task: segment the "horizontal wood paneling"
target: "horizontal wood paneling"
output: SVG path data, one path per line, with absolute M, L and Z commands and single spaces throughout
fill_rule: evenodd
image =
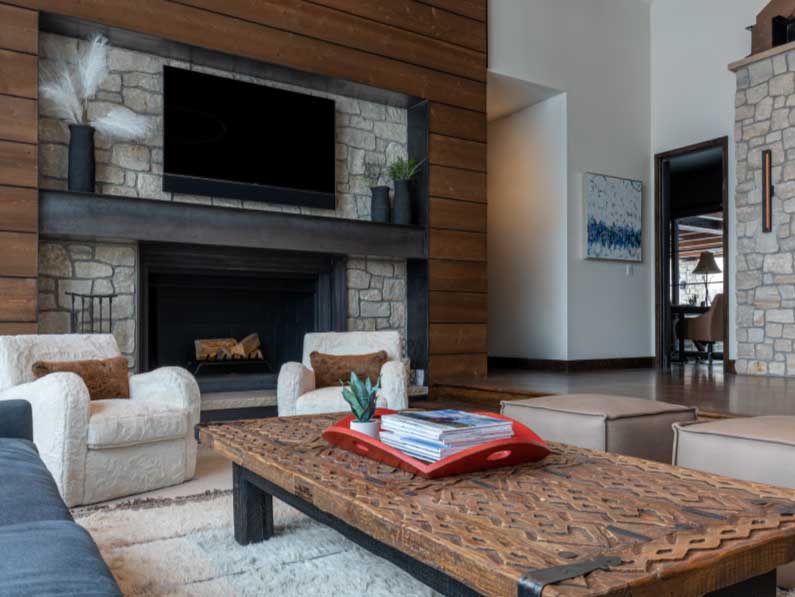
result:
M 485 111 L 485 83 L 361 51 L 356 49 L 279 29 L 197 8 L 163 0 L 117 0 L 111 3 L 104 0 L 87 0 L 77 3 L 72 0 L 17 0 L 20 4 L 65 15 L 84 18 L 189 44 L 295 68 L 318 74 L 350 80 L 474 110 Z
M 5 50 L 0 50 L 0 94 L 11 95 L 35 99 L 37 95 L 37 56 Z
M 8 187 L 0 186 L 0 230 L 13 231 L 38 232 L 38 194 L 35 189 L 15 187 Z
M 30 279 L 20 278 L 0 278 L 0 322 L 35 322 L 37 314 L 37 281 L 34 277 Z
M 0 232 L 0 276 L 31 277 L 37 276 L 37 260 L 38 238 L 37 233 L 17 232 Z
M 293 32 L 387 57 L 480 81 L 486 81 L 486 57 L 484 53 L 475 51 L 394 27 L 302 0 L 263 0 L 253 3 L 248 0 L 225 0 L 221 4 L 216 0 L 179 0 L 183 4 L 190 5 L 248 20 L 271 27 L 276 27 Z
M 431 229 L 430 234 L 430 257 L 436 259 L 449 259 L 463 261 L 486 261 L 486 233 L 465 232 L 449 230 L 441 230 Z
M 38 331 L 38 325 L 35 323 L 14 323 L 0 322 L 0 335 L 23 335 L 36 334 Z
M 0 141 L 0 185 L 6 185 L 32 187 L 37 187 L 37 146 L 28 144 Z
M 440 292 L 432 291 L 430 295 L 429 308 L 429 319 L 431 323 L 486 323 L 488 314 L 487 294 L 451 292 Z
M 37 143 L 38 137 L 37 103 L 35 100 L 4 95 L 0 95 L 0 140 L 15 141 L 29 143 Z
M 11 50 L 33 54 L 38 54 L 38 23 L 37 12 L 4 4 L 0 4 L 0 49 Z
M 432 102 L 429 109 L 429 132 L 470 140 L 485 142 L 487 138 L 487 121 L 485 115 L 481 113 Z
M 449 378 L 484 377 L 487 373 L 487 357 L 486 353 L 478 353 L 476 354 L 436 355 L 432 355 L 429 360 L 429 376 L 433 384 L 437 384 L 444 380 Z
M 487 17 L 487 0 L 418 0 L 419 2 L 468 17 L 474 19 L 485 22 Z
M 429 194 L 434 196 L 486 203 L 486 177 L 484 173 L 445 167 L 432 164 L 429 169 Z
M 486 293 L 488 284 L 487 266 L 485 262 L 469 262 L 447 261 L 431 259 L 429 263 L 429 291 L 447 291 L 481 293 Z
M 475 232 L 486 232 L 487 226 L 487 206 L 483 203 L 477 203 L 432 197 L 430 201 L 430 227 L 435 228 L 442 228 Z
M 310 0 L 314 3 L 344 11 L 421 34 L 473 49 L 485 53 L 487 49 L 486 29 L 483 23 L 450 12 L 434 10 L 431 6 L 411 1 L 407 2 L 397 2 L 393 0 Z
M 486 172 L 486 144 L 484 143 L 435 134 L 430 134 L 429 139 L 429 162 L 433 164 Z
M 429 330 L 430 354 L 459 354 L 487 352 L 487 324 L 432 324 Z

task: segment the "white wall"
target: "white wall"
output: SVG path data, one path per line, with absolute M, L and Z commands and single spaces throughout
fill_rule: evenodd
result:
M 566 149 L 566 96 L 561 94 L 489 123 L 488 182 L 489 211 L 488 220 L 489 288 L 489 354 L 493 356 L 561 360 L 567 356 L 566 313 L 566 238 L 565 231 L 567 210 Z
M 653 238 L 651 196 L 648 185 L 651 141 L 649 6 L 640 0 L 494 0 L 489 7 L 489 62 L 490 70 L 563 91 L 567 97 L 567 124 L 566 301 L 566 324 L 560 332 L 567 335 L 566 359 L 651 356 L 654 352 L 653 325 Z M 628 277 L 625 265 L 617 263 L 582 260 L 584 227 L 582 215 L 583 173 L 590 171 L 644 181 L 644 262 L 634 267 L 633 275 Z M 490 328 L 490 333 L 499 344 L 501 331 Z M 494 301 L 499 290 L 490 288 L 490 301 Z M 495 208 L 494 197 L 490 195 L 490 218 Z M 490 254 L 490 269 L 494 263 L 494 255 Z
M 734 193 L 735 189 L 734 104 L 736 81 L 734 74 L 728 71 L 727 65 L 750 53 L 750 33 L 744 29 L 755 22 L 756 16 L 769 0 L 655 0 L 651 8 L 652 122 L 652 154 L 724 136 L 729 136 L 729 280 L 735 280 L 735 228 Z M 734 337 L 736 304 L 733 287 L 729 299 L 730 358 L 736 358 L 736 341 Z

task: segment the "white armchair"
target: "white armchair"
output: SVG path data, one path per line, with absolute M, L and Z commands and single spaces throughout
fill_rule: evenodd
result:
M 304 339 L 302 363 L 290 362 L 283 365 L 280 371 L 277 384 L 278 416 L 285 416 L 347 411 L 349 407 L 342 396 L 340 387 L 315 388 L 315 374 L 311 366 L 310 355 L 313 351 L 335 355 L 355 355 L 386 351 L 388 358 L 381 371 L 381 389 L 378 395 L 377 407 L 400 410 L 408 408 L 408 374 L 406 365 L 401 360 L 401 341 L 398 331 L 374 332 L 315 333 L 306 335 Z
M 94 503 L 181 483 L 193 477 L 197 453 L 193 427 L 199 422 L 200 396 L 198 385 L 187 371 L 176 366 L 130 377 L 130 399 L 91 400 L 83 379 L 73 373 L 54 373 L 33 381 L 32 364 L 39 360 L 57 361 L 113 358 L 121 355 L 113 335 L 71 335 L 0 336 L 0 400 L 25 399 L 32 405 L 34 441 L 45 464 L 53 475 L 63 498 L 68 506 Z

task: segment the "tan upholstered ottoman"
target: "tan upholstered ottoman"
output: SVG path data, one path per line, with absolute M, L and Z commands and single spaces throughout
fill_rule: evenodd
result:
M 675 425 L 674 464 L 691 469 L 723 475 L 742 480 L 751 481 L 795 489 L 795 416 L 764 416 L 762 417 L 726 419 L 702 423 Z M 778 571 L 778 585 L 790 589 L 795 588 L 795 563 L 782 567 Z
M 502 414 L 515 419 L 528 426 L 546 440 L 669 463 L 672 455 L 673 437 L 672 424 L 679 422 L 695 421 L 697 409 L 650 400 L 620 396 L 589 394 L 574 394 L 553 396 L 516 401 L 506 401 L 502 403 Z

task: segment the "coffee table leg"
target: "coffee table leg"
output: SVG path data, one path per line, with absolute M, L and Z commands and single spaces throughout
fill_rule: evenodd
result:
M 709 593 L 707 597 L 775 597 L 777 592 L 776 583 L 776 570 L 748 580 L 744 582 L 725 589 Z
M 273 500 L 272 495 L 263 491 L 249 480 L 251 473 L 241 466 L 233 464 L 233 489 L 234 533 L 236 541 L 242 545 L 258 542 L 272 538 L 273 533 Z

